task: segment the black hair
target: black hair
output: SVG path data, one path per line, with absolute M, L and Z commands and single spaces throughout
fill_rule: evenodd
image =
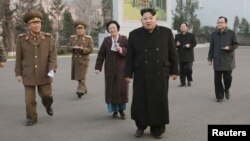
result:
M 227 24 L 228 20 L 226 17 L 222 16 L 221 16 L 217 19 L 219 20 L 220 19 L 224 19 Z
M 189 24 L 187 22 L 183 22 L 182 24 L 181 22 L 181 25 L 184 24 L 188 27 L 189 27 Z
M 144 8 L 143 10 L 142 8 L 140 12 L 142 17 L 144 13 L 149 12 L 154 16 L 155 14 L 156 16 L 156 10 L 152 8 Z
M 120 26 L 118 22 L 114 20 L 109 21 L 106 25 L 106 29 L 108 33 L 109 32 L 108 28 L 110 25 L 111 24 L 115 24 L 117 26 L 118 32 L 120 30 Z

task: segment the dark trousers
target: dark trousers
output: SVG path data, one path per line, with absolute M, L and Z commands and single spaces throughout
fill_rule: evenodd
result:
M 180 67 L 180 80 L 181 84 L 185 85 L 186 83 L 186 77 L 188 82 L 189 82 L 193 81 L 192 76 L 192 70 L 193 62 L 181 62 L 179 63 Z
M 216 98 L 218 99 L 222 99 L 224 98 L 224 94 L 225 90 L 229 90 L 231 86 L 232 80 L 232 70 L 228 70 L 230 71 L 214 71 L 214 80 L 215 90 Z M 223 77 L 224 85 L 223 87 L 222 79 Z

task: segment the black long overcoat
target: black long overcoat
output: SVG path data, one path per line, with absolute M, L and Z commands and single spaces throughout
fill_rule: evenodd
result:
M 168 87 L 169 75 L 176 74 L 176 76 L 179 72 L 178 67 L 178 60 L 176 48 L 175 48 L 173 35 L 171 30 L 165 27 L 157 26 L 151 34 L 146 29 L 142 27 L 134 30 L 129 34 L 128 45 L 128 49 L 125 68 L 125 76 L 129 77 L 134 79 L 133 84 L 133 97 L 131 109 L 131 113 L 132 119 L 139 123 L 143 126 L 169 124 L 168 92 Z

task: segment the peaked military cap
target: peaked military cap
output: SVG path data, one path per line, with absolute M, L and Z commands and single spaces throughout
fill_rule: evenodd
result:
M 42 13 L 38 11 L 34 10 L 32 11 L 28 11 L 23 17 L 23 21 L 26 23 L 28 23 L 40 21 L 41 23 L 42 19 L 41 21 L 42 17 Z
M 75 28 L 86 28 L 86 24 L 82 21 L 81 20 L 77 20 L 76 22 L 75 20 Z

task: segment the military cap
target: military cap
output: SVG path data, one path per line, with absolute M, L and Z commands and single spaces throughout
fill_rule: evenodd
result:
M 34 11 L 28 11 L 23 17 L 23 21 L 26 23 L 37 22 L 37 21 L 41 22 L 42 20 L 41 21 L 42 17 L 42 13 L 38 11 L 32 10 Z
M 86 24 L 82 21 L 81 20 L 77 20 L 76 22 L 75 20 L 75 28 L 86 28 Z

